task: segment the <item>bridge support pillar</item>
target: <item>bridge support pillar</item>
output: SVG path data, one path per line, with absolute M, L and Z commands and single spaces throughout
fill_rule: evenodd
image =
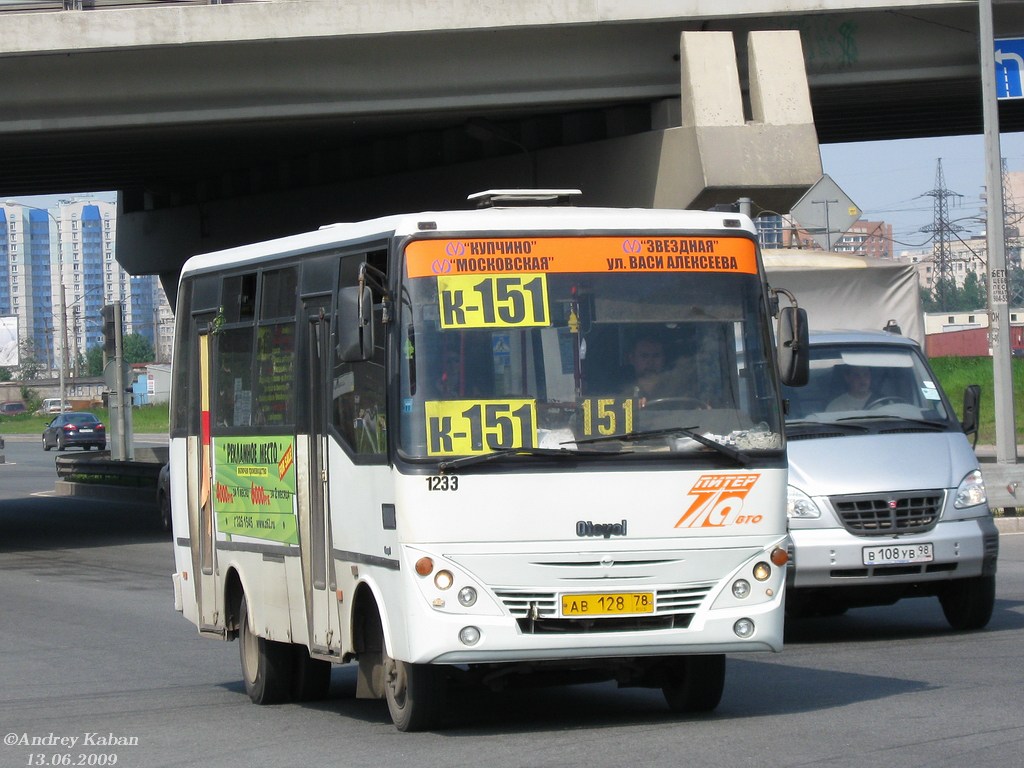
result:
M 588 205 L 601 205 L 704 209 L 750 197 L 754 214 L 765 209 L 785 213 L 823 173 L 798 31 L 750 32 L 748 39 L 749 118 L 746 114 L 732 32 L 684 32 L 681 36 L 681 99 L 662 102 L 653 107 L 654 130 L 642 134 L 539 152 L 539 186 L 579 186 Z
M 753 198 L 755 212 L 764 209 L 785 213 L 821 175 L 822 170 L 799 33 L 791 30 L 750 32 L 747 41 L 749 112 L 745 111 L 733 35 L 729 32 L 684 32 L 681 36 L 681 128 L 667 132 L 666 140 L 672 151 L 667 158 L 679 168 L 678 194 L 690 207 L 705 208 L 718 203 L 731 203 L 742 197 Z

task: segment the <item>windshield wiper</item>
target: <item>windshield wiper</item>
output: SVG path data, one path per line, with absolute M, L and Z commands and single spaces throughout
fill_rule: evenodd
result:
M 836 422 L 845 422 L 853 420 L 892 420 L 901 421 L 928 427 L 936 431 L 945 431 L 948 426 L 944 423 L 909 417 L 886 414 L 865 414 L 860 416 L 856 416 L 844 417 Z
M 616 441 L 630 442 L 683 435 L 734 460 L 738 463 L 745 465 L 749 463 L 750 457 L 745 451 L 710 439 L 696 431 L 700 427 L 695 425 L 691 427 L 675 427 L 653 430 L 631 432 L 620 435 L 611 435 L 594 437 L 573 441 L 577 444 L 585 444 Z
M 606 451 L 582 451 L 565 448 L 543 448 L 519 447 L 496 450 L 488 453 L 465 456 L 438 463 L 438 471 L 442 473 L 502 458 L 516 455 L 565 459 L 581 457 L 601 457 L 606 458 L 631 453 L 631 451 L 610 452 Z
M 871 432 L 870 428 L 859 424 L 841 423 L 842 420 L 837 421 L 833 420 L 828 421 L 810 420 L 786 420 L 785 425 L 787 433 L 794 432 L 802 434 L 811 432 L 813 428 L 820 428 L 823 432 L 832 429 L 839 429 L 858 433 Z

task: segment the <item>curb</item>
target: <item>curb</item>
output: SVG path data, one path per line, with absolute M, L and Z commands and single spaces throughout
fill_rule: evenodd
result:
M 1000 533 L 1024 533 L 1024 517 L 1001 517 L 994 517 L 996 526 Z
M 130 503 L 155 509 L 158 505 L 155 488 L 151 489 L 140 487 L 127 487 L 107 485 L 95 483 L 76 483 L 58 479 L 55 483 L 55 495 L 61 497 L 73 497 L 112 501 L 120 503 Z

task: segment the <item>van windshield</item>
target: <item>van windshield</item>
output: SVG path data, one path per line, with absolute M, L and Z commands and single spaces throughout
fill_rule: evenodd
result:
M 807 385 L 799 388 L 783 387 L 783 396 L 788 399 L 787 430 L 792 436 L 793 426 L 817 422 L 832 424 L 851 423 L 852 428 L 865 421 L 881 419 L 897 419 L 929 423 L 942 428 L 949 426 L 954 417 L 936 379 L 917 349 L 909 346 L 863 345 L 811 345 L 810 372 Z

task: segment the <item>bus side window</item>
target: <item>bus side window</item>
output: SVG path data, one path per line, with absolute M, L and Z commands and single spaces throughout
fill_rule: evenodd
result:
M 263 271 L 261 279 L 259 316 L 256 334 L 254 388 L 251 422 L 255 426 L 289 427 L 295 424 L 296 381 L 294 376 L 296 327 L 295 323 L 298 270 L 293 267 Z
M 378 305 L 373 312 L 375 349 L 373 357 L 365 362 L 345 363 L 337 359 L 337 350 L 333 350 L 332 385 L 333 395 L 332 422 L 352 454 L 372 463 L 384 462 L 387 453 L 385 351 L 385 330 L 381 321 L 381 309 Z M 356 284 L 358 266 L 364 259 L 348 257 L 342 261 L 341 286 Z
M 213 415 L 215 425 L 219 427 L 230 427 L 249 426 L 251 422 L 252 399 L 251 382 L 253 332 L 251 326 L 223 331 L 218 337 L 218 344 L 216 352 L 217 366 L 214 374 L 216 391 Z

